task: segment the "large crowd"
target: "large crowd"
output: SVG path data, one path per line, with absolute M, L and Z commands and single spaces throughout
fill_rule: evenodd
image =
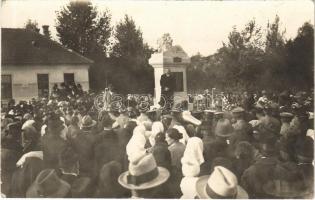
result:
M 314 119 L 313 91 L 307 92 L 302 91 L 292 94 L 288 90 L 278 94 L 270 94 L 267 90 L 255 95 L 245 92 L 237 95 L 223 94 L 212 101 L 208 93 L 192 96 L 188 102 L 175 105 L 168 109 L 152 106 L 152 97 L 146 98 L 147 103 L 130 95 L 118 105 L 105 107 L 94 101 L 98 94 L 83 91 L 81 85 L 55 85 L 49 97 L 17 102 L 11 101 L 2 109 L 1 122 L 1 195 L 7 197 L 94 198 L 244 198 L 313 198 L 314 176 L 313 155 L 314 149 Z M 194 103 L 193 109 L 189 109 L 189 103 Z

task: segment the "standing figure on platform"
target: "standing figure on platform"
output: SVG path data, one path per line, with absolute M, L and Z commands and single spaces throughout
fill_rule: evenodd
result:
M 167 69 L 166 73 L 162 75 L 160 80 L 161 90 L 161 98 L 159 103 L 163 108 L 163 104 L 165 109 L 169 110 L 174 97 L 173 96 L 175 88 L 175 80 L 171 73 L 171 70 L 169 69 Z M 163 102 L 163 97 L 164 99 L 164 105 Z
M 109 110 L 111 105 L 110 106 L 113 94 L 112 88 L 113 88 L 111 84 L 107 87 L 109 88 L 105 88 L 104 94 L 103 96 L 103 100 L 104 104 L 103 105 L 103 109 L 107 111 Z

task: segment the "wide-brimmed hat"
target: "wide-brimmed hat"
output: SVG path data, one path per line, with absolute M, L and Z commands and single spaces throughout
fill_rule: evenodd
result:
M 246 111 L 241 107 L 237 107 L 233 109 L 232 112 L 233 113 L 242 113 Z
M 300 173 L 299 167 L 294 163 L 288 162 L 284 163 L 282 163 L 275 166 L 274 170 L 274 174 L 273 178 L 263 185 L 263 189 L 265 193 L 277 198 L 301 198 L 306 195 L 308 194 L 308 189 L 307 184 L 303 179 L 303 178 Z
M 96 125 L 96 121 L 91 118 L 91 116 L 87 115 L 85 115 L 82 119 L 81 128 L 90 128 Z
M 131 163 L 129 165 L 129 171 L 127 171 L 121 174 L 118 179 L 118 182 L 124 187 L 131 190 L 142 190 L 151 188 L 156 187 L 162 184 L 167 181 L 170 175 L 169 171 L 166 169 L 162 167 L 158 167 L 154 158 L 152 154 L 147 154 L 139 160 L 140 161 L 135 164 Z
M 58 177 L 56 171 L 53 169 L 45 169 L 39 173 L 34 182 L 27 191 L 26 193 L 26 197 L 29 198 L 49 197 L 52 198 L 62 198 L 66 197 L 71 187 L 69 184 Z
M 302 198 L 310 194 L 310 191 L 307 190 L 303 184 L 301 184 L 301 181 L 293 182 L 291 182 L 283 180 L 271 180 L 273 181 L 268 181 L 264 186 L 263 184 L 263 189 L 265 193 L 272 196 L 272 197 L 279 198 L 285 198 L 289 199 L 294 198 Z
M 53 130 L 57 130 L 65 128 L 63 126 L 64 122 L 61 120 L 59 115 L 54 112 L 52 112 L 48 114 L 48 123 L 47 125 L 49 129 Z
M 240 186 L 238 184 L 237 178 L 234 173 L 224 167 L 220 166 L 216 166 L 211 174 L 212 175 L 203 176 L 198 179 L 196 183 L 196 191 L 199 198 L 204 199 L 216 199 L 220 198 L 229 199 L 248 199 L 248 195 L 246 191 Z
M 195 125 L 197 126 L 201 125 L 201 121 L 197 119 L 193 116 L 191 115 L 190 111 L 183 111 L 182 113 L 182 117 L 184 121 Z
M 281 112 L 280 115 L 280 117 L 285 118 L 292 118 L 295 116 L 291 113 L 287 112 Z
M 222 137 L 228 137 L 232 135 L 234 130 L 229 120 L 227 119 L 220 119 L 217 123 L 216 127 L 215 128 L 215 135 Z

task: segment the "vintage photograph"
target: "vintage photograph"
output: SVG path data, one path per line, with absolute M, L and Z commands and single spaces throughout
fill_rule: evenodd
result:
M 314 2 L 309 0 L 257 1 L 142 1 L 77 0 L 2 0 L 0 13 L 1 31 L 1 198 L 81 198 L 216 199 L 314 199 Z

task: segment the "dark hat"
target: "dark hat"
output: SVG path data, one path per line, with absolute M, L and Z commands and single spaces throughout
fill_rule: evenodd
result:
M 221 137 L 229 137 L 233 134 L 234 130 L 229 120 L 227 119 L 220 119 L 220 121 L 219 119 L 215 128 L 215 135 Z
M 155 139 L 156 143 L 161 142 L 165 142 L 165 134 L 161 132 L 159 133 L 155 136 Z
M 235 152 L 236 157 L 243 158 L 253 158 L 254 156 L 254 148 L 249 142 L 245 141 L 242 141 L 240 142 L 236 145 Z
M 109 198 L 121 197 L 120 196 L 123 189 L 121 185 L 117 182 L 117 180 L 122 171 L 122 167 L 120 163 L 116 161 L 112 161 L 105 164 L 104 164 L 100 171 L 99 178 L 98 190 L 99 196 L 105 196 Z
M 233 113 L 242 113 L 246 111 L 241 107 L 237 107 L 233 109 L 232 112 Z
M 91 128 L 95 126 L 96 125 L 96 121 L 91 118 L 91 116 L 87 115 L 85 115 L 82 119 L 81 128 L 83 129 L 87 128 Z
M 39 173 L 34 182 L 29 188 L 26 193 L 26 197 L 29 198 L 49 197 L 52 198 L 62 198 L 66 197 L 69 192 L 71 187 L 69 184 L 58 177 L 56 171 L 53 169 L 45 169 Z
M 178 104 L 174 104 L 171 110 L 172 113 L 179 113 L 183 111 L 183 107 L 182 103 L 176 103 Z
M 303 183 L 302 181 L 296 181 L 296 182 L 281 180 L 270 180 L 272 181 L 268 181 L 267 183 L 263 185 L 263 191 L 267 194 L 272 196 L 273 198 L 290 199 L 298 198 L 299 199 L 310 194 L 306 187 Z
M 177 141 L 183 138 L 182 133 L 180 133 L 177 129 L 173 128 L 169 128 L 171 129 L 168 129 L 166 133 L 167 133 L 169 137 Z
M 272 179 L 268 181 L 264 186 L 263 184 L 263 189 L 266 193 L 274 197 L 289 198 L 294 198 L 301 197 L 307 194 L 307 188 L 306 184 L 303 180 L 302 176 L 298 167 L 295 163 L 291 162 L 287 162 L 285 163 L 280 163 L 275 166 L 274 171 L 274 175 Z
M 54 112 L 52 112 L 48 114 L 48 125 L 47 125 L 49 129 L 53 130 L 57 130 L 61 128 L 63 128 L 63 121 L 59 118 L 61 117 Z
M 166 115 L 162 115 L 162 118 L 170 119 L 174 118 L 169 114 L 164 114 Z
M 295 116 L 291 113 L 287 112 L 281 112 L 280 115 L 280 117 L 285 118 L 292 118 Z

